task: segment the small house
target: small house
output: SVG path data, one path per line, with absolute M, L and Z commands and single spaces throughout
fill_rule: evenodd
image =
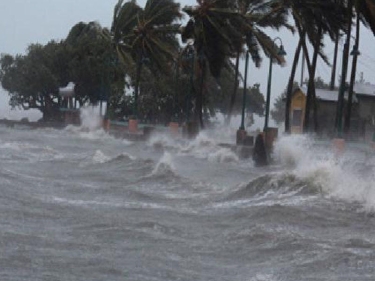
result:
M 336 114 L 338 98 L 338 90 L 316 89 L 317 107 L 318 131 L 319 135 L 332 136 L 334 127 Z M 303 128 L 305 113 L 307 87 L 300 87 L 295 89 L 292 95 L 290 116 L 291 118 L 291 133 L 303 133 Z M 344 98 L 347 100 L 348 95 L 346 91 Z M 353 102 L 357 103 L 356 97 L 354 96 Z M 313 122 L 311 120 L 311 125 Z
M 364 138 L 367 140 L 371 140 L 375 132 L 375 85 L 368 83 L 356 83 L 354 86 L 354 91 L 358 100 L 358 114 L 361 121 L 364 132 Z
M 62 88 L 59 88 L 60 104 L 60 112 L 62 113 L 65 124 L 70 124 L 79 125 L 80 123 L 80 114 L 79 109 L 76 108 L 76 104 L 74 96 L 75 96 L 75 92 L 74 90 L 75 84 L 71 82 L 69 82 L 67 86 Z
M 360 137 L 370 141 L 375 131 L 375 85 L 368 83 L 356 83 L 354 86 L 354 91 L 352 112 L 351 121 L 351 130 L 352 136 Z M 338 90 L 316 89 L 317 104 L 318 134 L 326 136 L 333 136 L 337 108 L 338 96 Z M 302 133 L 304 121 L 307 89 L 306 87 L 299 87 L 293 92 L 292 96 L 290 117 L 291 119 L 291 133 Z M 343 120 L 345 115 L 347 102 L 344 103 Z M 349 93 L 345 92 L 344 101 L 347 101 Z

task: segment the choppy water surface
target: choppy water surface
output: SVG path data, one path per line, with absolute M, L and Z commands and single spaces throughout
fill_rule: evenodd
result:
M 0 127 L 0 174 L 1 178 L 0 207 L 0 280 L 222 280 L 374 280 L 375 272 L 375 157 L 374 152 L 366 148 L 353 147 L 339 159 L 332 154 L 327 143 L 314 142 L 304 137 L 281 138 L 276 147 L 275 156 L 277 163 L 271 167 L 255 168 L 250 160 L 241 160 L 228 149 L 217 145 L 224 139 L 213 132 L 201 134 L 195 141 L 175 140 L 168 136 L 156 136 L 146 143 L 115 139 L 100 131 L 87 132 L 81 128 L 31 130 Z

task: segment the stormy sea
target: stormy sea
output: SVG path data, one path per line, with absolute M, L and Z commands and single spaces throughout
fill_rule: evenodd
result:
M 0 280 L 16 281 L 63 280 L 97 281 L 106 280 L 157 281 L 173 280 L 190 281 L 220 281 L 369 280 L 375 279 L 375 152 L 365 145 L 348 143 L 345 154 L 334 155 L 330 142 L 317 140 L 304 136 L 281 136 L 275 145 L 272 166 L 257 168 L 250 159 L 241 159 L 227 147 L 219 144 L 231 141 L 232 135 L 223 129 L 202 132 L 193 140 L 172 137 L 167 134 L 155 134 L 146 142 L 133 142 L 112 137 L 101 130 L 70 126 L 62 130 L 49 129 L 9 128 L 3 126 L 0 132 Z

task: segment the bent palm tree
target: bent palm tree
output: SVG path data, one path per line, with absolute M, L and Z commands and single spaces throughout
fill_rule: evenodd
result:
M 290 115 L 291 91 L 294 78 L 298 54 L 302 48 L 304 52 L 309 72 L 310 80 L 314 80 L 317 56 L 319 55 L 328 64 L 328 59 L 322 52 L 323 45 L 322 42 L 322 35 L 327 34 L 333 39 L 338 30 L 344 29 L 346 19 L 346 15 L 340 5 L 336 5 L 335 0 L 317 0 L 313 1 L 293 0 L 279 0 L 275 2 L 275 9 L 287 9 L 290 11 L 299 35 L 299 45 L 297 46 L 295 58 L 292 69 L 293 70 L 290 77 L 288 85 L 288 90 L 286 96 L 285 123 L 285 131 L 289 133 L 290 131 Z M 309 93 L 309 103 L 305 106 L 310 109 L 311 103 L 315 103 L 314 96 L 314 86 L 312 82 Z M 306 39 L 307 37 L 314 48 L 313 60 L 311 62 L 309 55 Z
M 197 64 L 199 69 L 200 77 L 200 88 L 196 96 L 196 111 L 195 117 L 202 127 L 204 126 L 202 117 L 203 101 L 203 89 L 207 66 L 213 77 L 218 78 L 223 67 L 231 67 L 228 57 L 233 57 L 242 41 L 242 33 L 237 29 L 233 23 L 242 21 L 241 17 L 234 9 L 234 2 L 229 0 L 198 0 L 198 5 L 194 6 L 186 6 L 182 10 L 189 15 L 190 19 L 181 34 L 183 43 L 192 38 L 196 56 Z
M 359 40 L 359 29 L 361 22 L 367 27 L 371 29 L 375 36 L 375 0 L 353 0 L 348 2 L 348 10 L 351 11 L 355 8 L 356 18 L 356 36 L 354 48 L 354 52 L 358 52 Z M 354 55 L 353 60 L 352 67 L 349 90 L 349 95 L 348 102 L 347 111 L 345 115 L 345 121 L 344 125 L 346 133 L 349 133 L 350 129 L 351 117 L 352 104 L 353 98 L 353 88 L 355 79 L 357 60 L 357 55 Z M 348 65 L 349 48 L 348 43 L 344 46 L 348 48 L 345 49 L 343 64 L 343 68 L 347 71 Z M 337 123 L 337 130 L 341 130 L 341 116 L 339 116 L 342 112 L 342 104 L 340 104 L 341 108 L 337 107 L 337 119 L 340 118 L 340 122 Z M 340 89 L 340 102 L 342 103 L 344 92 L 345 91 Z M 349 42 L 351 36 L 348 30 L 347 37 L 347 42 Z
M 245 18 L 242 26 L 238 27 L 244 35 L 242 44 L 237 51 L 236 62 L 236 69 L 234 89 L 231 96 L 226 123 L 229 124 L 237 93 L 238 83 L 238 69 L 240 56 L 243 51 L 243 45 L 246 45 L 256 66 L 259 67 L 261 61 L 260 50 L 262 49 L 266 56 L 274 58 L 280 64 L 284 64 L 284 60 L 277 52 L 278 49 L 271 38 L 262 31 L 263 28 L 272 28 L 278 30 L 282 27 L 286 27 L 294 32 L 294 30 L 287 22 L 287 10 L 274 10 L 274 5 L 272 1 L 256 0 L 237 0 L 237 11 Z
M 170 69 L 170 65 L 169 61 L 174 59 L 178 49 L 178 42 L 175 35 L 179 32 L 179 25 L 175 22 L 181 18 L 180 5 L 172 0 L 148 0 L 144 8 L 140 8 L 134 0 L 126 2 L 120 0 L 115 7 L 112 26 L 111 30 L 114 44 L 118 53 L 120 59 L 125 65 L 136 68 L 134 91 L 134 114 L 137 118 L 137 113 L 140 78 L 143 64 L 147 60 L 152 73 L 162 72 L 166 72 Z

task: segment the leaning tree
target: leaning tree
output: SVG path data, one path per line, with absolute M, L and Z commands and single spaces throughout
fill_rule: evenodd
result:
M 134 114 L 137 119 L 138 112 L 139 86 L 143 66 L 147 66 L 150 72 L 156 76 L 161 73 L 165 74 L 171 72 L 171 61 L 175 60 L 176 55 L 179 45 L 176 35 L 179 31 L 180 25 L 176 22 L 181 18 L 180 5 L 173 0 L 148 0 L 144 8 L 140 7 L 134 0 L 126 2 L 119 0 L 114 9 L 113 20 L 111 30 L 112 41 L 118 53 L 120 60 L 126 67 L 130 76 L 134 82 Z M 130 71 L 135 68 L 135 73 Z
M 279 55 L 277 47 L 271 38 L 263 31 L 268 28 L 278 30 L 283 27 L 285 27 L 294 32 L 294 30 L 288 23 L 288 13 L 287 9 L 275 9 L 275 5 L 273 1 L 255 0 L 235 0 L 236 5 L 235 10 L 241 15 L 243 20 L 241 21 L 234 22 L 237 28 L 243 34 L 241 43 L 236 45 L 237 49 L 235 68 L 236 77 L 233 91 L 231 96 L 226 123 L 229 124 L 231 116 L 236 99 L 238 86 L 239 66 L 239 60 L 241 55 L 244 51 L 244 45 L 245 45 L 256 67 L 259 67 L 262 59 L 260 54 L 262 50 L 267 57 L 272 57 L 277 63 L 282 64 L 284 63 L 284 58 Z

